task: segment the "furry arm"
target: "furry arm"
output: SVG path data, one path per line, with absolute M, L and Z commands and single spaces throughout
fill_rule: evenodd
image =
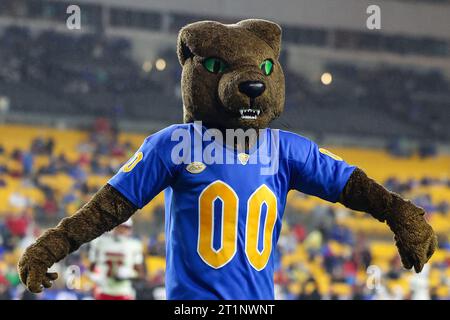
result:
M 340 202 L 347 207 L 354 210 L 367 212 L 377 219 L 382 222 L 386 222 L 395 235 L 394 238 L 404 267 L 408 269 L 414 268 L 417 273 L 421 271 L 424 265 L 430 258 L 434 252 L 437 246 L 437 239 L 432 228 L 426 221 L 424 217 L 425 211 L 421 208 L 416 206 L 410 201 L 404 199 L 397 194 L 389 191 L 369 177 L 360 169 L 356 168 L 346 185 L 340 197 Z
M 83 244 L 89 242 L 124 222 L 134 214 L 137 208 L 132 204 L 115 189 L 107 183 L 93 196 L 91 200 L 87 203 L 72 216 L 62 219 L 56 227 L 49 229 L 37 239 L 35 243 L 28 247 L 23 254 L 18 264 L 18 269 L 21 281 L 25 284 L 30 291 L 36 293 L 41 292 L 43 287 L 47 288 L 51 286 L 51 281 L 57 278 L 57 273 L 48 273 L 47 270 L 51 266 L 79 248 Z

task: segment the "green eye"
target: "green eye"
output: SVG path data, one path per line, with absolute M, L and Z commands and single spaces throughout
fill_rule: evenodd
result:
M 273 61 L 269 59 L 265 59 L 259 66 L 262 71 L 263 71 L 266 76 L 267 74 L 267 76 L 271 74 L 273 70 Z
M 226 63 L 222 60 L 218 58 L 214 58 L 210 57 L 212 58 L 207 58 L 203 61 L 203 65 L 207 71 L 217 74 L 218 73 L 223 73 L 227 68 L 228 67 Z

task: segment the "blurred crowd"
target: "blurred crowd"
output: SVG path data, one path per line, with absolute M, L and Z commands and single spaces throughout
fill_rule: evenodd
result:
M 138 145 L 121 136 L 112 124 L 104 119 L 98 119 L 91 130 L 77 144 L 77 148 L 70 154 L 64 153 L 57 136 L 35 136 L 29 141 L 29 147 L 9 149 L 0 145 L 0 193 L 2 204 L 0 211 L 0 299 L 92 299 L 93 284 L 87 276 L 89 262 L 87 252 L 88 244 L 55 266 L 61 277 L 55 284 L 55 288 L 38 295 L 29 294 L 20 283 L 16 270 L 17 259 L 24 248 L 28 245 L 46 228 L 55 224 L 62 218 L 75 212 L 135 151 Z M 299 199 L 289 198 L 282 231 L 275 255 L 276 270 L 275 277 L 277 299 L 450 299 L 450 245 L 448 237 L 441 234 L 439 238 L 440 254 L 436 261 L 419 275 L 403 269 L 389 233 L 382 235 L 370 231 L 362 232 L 343 222 L 342 218 L 352 216 L 345 208 L 320 203 L 307 207 L 295 205 L 308 203 L 311 199 L 299 194 Z M 160 197 L 135 216 L 135 236 L 141 240 L 144 248 L 146 276 L 135 283 L 137 299 L 164 299 L 164 265 L 165 245 L 163 203 Z M 404 195 L 411 195 L 417 190 L 435 187 L 450 191 L 450 180 L 431 178 L 402 180 L 392 176 L 384 182 L 387 188 Z M 427 210 L 428 218 L 437 216 L 448 221 L 450 212 L 448 200 L 434 201 L 430 194 L 421 192 L 412 197 L 413 201 Z M 66 186 L 58 180 L 62 176 L 67 178 Z M 361 220 L 356 220 L 356 225 L 362 225 Z M 100 180 L 89 180 L 100 176 Z
M 154 61 L 145 62 L 150 65 L 144 68 L 132 58 L 131 41 L 125 38 L 109 37 L 95 33 L 75 35 L 48 30 L 34 35 L 29 28 L 19 27 L 9 27 L 0 33 L 0 57 L 4 63 L 0 71 L 0 86 L 10 101 L 12 111 L 33 112 L 43 112 L 47 114 L 72 115 L 104 115 L 129 118 L 138 118 L 143 115 L 148 116 L 152 108 L 141 108 L 151 100 L 157 105 L 164 103 L 174 108 L 180 102 L 173 93 L 179 86 L 178 80 L 181 73 L 178 62 L 167 64 L 164 68 L 164 72 L 158 72 L 153 65 Z M 177 116 L 182 111 L 178 108 Z M 163 113 L 166 117 L 171 115 Z
M 182 120 L 182 105 L 179 82 L 181 72 L 174 47 L 160 48 L 154 60 L 137 62 L 133 57 L 133 40 L 123 37 L 107 36 L 98 25 L 99 8 L 86 5 L 86 21 L 97 31 L 82 33 L 59 32 L 53 29 L 33 30 L 25 26 L 0 27 L 0 116 L 13 112 L 46 116 L 103 116 L 113 120 L 98 119 L 85 137 L 74 144 L 55 135 L 37 134 L 26 137 L 25 143 L 11 149 L 0 141 L 0 299 L 91 299 L 94 285 L 88 278 L 88 244 L 54 267 L 61 275 L 54 288 L 39 295 L 29 294 L 20 283 L 15 267 L 20 254 L 43 230 L 76 211 L 134 153 L 141 141 L 123 138 L 116 125 L 117 120 L 149 120 L 173 123 Z M 383 181 L 386 187 L 410 198 L 425 209 L 439 230 L 439 252 L 419 276 L 403 269 L 387 227 L 336 206 L 313 201 L 309 197 L 289 198 L 282 232 L 276 252 L 276 294 L 278 299 L 450 299 L 450 246 L 448 237 L 450 186 L 449 177 L 439 178 L 432 175 L 419 178 L 388 177 Z M 390 66 L 385 64 L 365 65 L 332 61 L 324 62 L 321 71 L 330 73 L 332 81 L 328 85 L 299 73 L 289 66 L 300 64 L 296 59 L 305 59 L 284 49 L 280 58 L 286 77 L 286 110 L 275 126 L 290 130 L 299 128 L 320 138 L 327 134 L 341 134 L 353 137 L 380 137 L 391 142 L 386 146 L 390 155 L 410 160 L 419 154 L 420 161 L 439 156 L 435 141 L 448 141 L 450 137 L 448 129 L 450 97 L 449 81 L 440 70 L 429 68 Z M 145 253 L 146 276 L 135 283 L 137 299 L 164 299 L 164 265 L 165 245 L 163 203 L 159 196 L 136 217 L 135 236 L 142 241 Z M 413 52 L 426 55 L 434 42 L 428 39 L 418 41 L 353 34 L 342 30 L 308 30 L 287 25 L 283 34 L 287 43 L 326 47 L 325 39 L 335 39 L 336 50 L 352 43 L 361 49 L 407 54 Z M 34 1 L 30 8 L 27 1 L 8 1 L 0 3 L 0 15 L 53 19 L 65 14 L 65 5 L 55 1 Z M 109 22 L 116 26 L 160 30 L 158 14 L 117 10 Z M 183 25 L 199 18 L 174 14 L 169 27 L 173 35 Z M 421 141 L 419 148 L 410 148 L 409 137 Z M 150 18 L 138 19 L 130 14 L 137 15 Z
M 379 252 L 389 246 L 394 247 L 391 239 L 378 239 L 372 234 L 365 232 L 356 232 L 350 228 L 340 223 L 337 217 L 339 210 L 329 207 L 316 207 L 309 214 L 314 217 L 310 220 L 297 223 L 289 223 L 292 213 L 285 221 L 284 231 L 280 238 L 277 250 L 279 261 L 279 268 L 275 275 L 276 287 L 279 299 L 304 299 L 319 300 L 323 299 L 340 300 L 407 300 L 450 299 L 449 291 L 450 281 L 450 259 L 448 255 L 450 245 L 448 237 L 439 237 L 440 248 L 447 252 L 447 257 L 444 261 L 427 265 L 421 274 L 414 274 L 413 270 L 404 270 L 399 256 L 392 247 L 388 252 Z M 375 247 L 383 242 L 382 249 Z
M 98 33 L 66 33 L 50 30 L 35 32 L 25 27 L 11 26 L 0 30 L 0 57 L 2 64 L 0 71 L 0 87 L 3 95 L 8 99 L 10 111 L 54 115 L 98 116 L 103 115 L 129 120 L 144 119 L 169 123 L 178 122 L 182 119 L 182 104 L 179 85 L 181 71 L 174 47 L 159 47 L 154 60 L 138 61 L 132 57 L 137 44 L 130 39 Z M 447 111 L 450 101 L 449 82 L 441 70 L 433 68 L 407 68 L 387 64 L 379 65 L 359 65 L 346 62 L 325 61 L 321 68 L 332 75 L 332 82 L 326 86 L 317 79 L 306 76 L 289 67 L 300 58 L 285 49 L 280 58 L 286 77 L 286 109 L 277 125 L 283 128 L 299 128 L 318 135 L 327 133 L 389 138 L 405 136 L 418 139 L 449 140 L 446 123 L 450 120 Z

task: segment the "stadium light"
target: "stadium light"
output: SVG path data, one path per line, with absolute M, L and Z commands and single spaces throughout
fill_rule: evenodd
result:
M 166 61 L 164 59 L 160 58 L 161 59 L 157 59 L 155 65 L 157 70 L 159 71 L 163 71 L 166 67 Z
M 322 84 L 326 85 L 330 85 L 331 84 L 333 79 L 331 74 L 327 72 L 326 72 L 322 74 L 321 79 Z
M 10 99 L 8 97 L 4 96 L 0 96 L 0 113 L 5 113 L 9 111 L 10 105 Z

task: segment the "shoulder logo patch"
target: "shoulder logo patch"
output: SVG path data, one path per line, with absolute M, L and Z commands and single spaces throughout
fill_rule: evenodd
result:
M 206 165 L 201 162 L 193 161 L 195 162 L 190 163 L 186 168 L 187 171 L 193 174 L 197 174 L 200 173 L 206 169 Z
M 250 156 L 247 154 L 243 153 L 239 153 L 238 156 L 238 158 L 240 162 L 242 165 L 246 165 L 248 162 Z

